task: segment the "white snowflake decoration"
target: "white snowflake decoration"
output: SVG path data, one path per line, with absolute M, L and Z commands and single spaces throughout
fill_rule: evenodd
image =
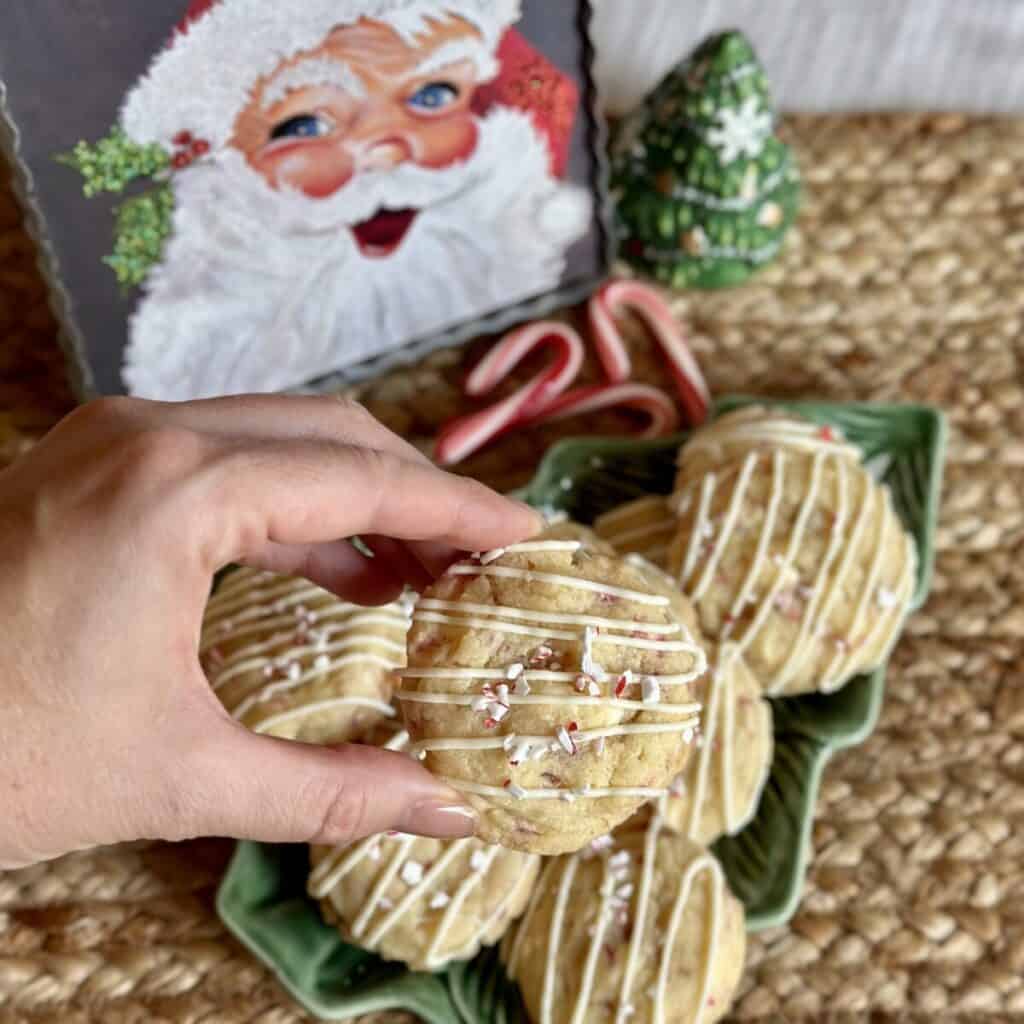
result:
M 717 125 L 707 132 L 707 141 L 717 152 L 722 162 L 726 164 L 731 163 L 744 154 L 752 158 L 759 156 L 767 139 L 771 135 L 773 118 L 770 111 L 759 109 L 759 98 L 750 95 L 737 110 L 724 109 L 719 112 Z

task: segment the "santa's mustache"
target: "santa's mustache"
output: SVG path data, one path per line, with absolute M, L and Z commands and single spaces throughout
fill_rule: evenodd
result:
M 360 224 L 383 210 L 434 208 L 457 199 L 486 180 L 494 167 L 492 147 L 483 141 L 465 160 L 446 168 L 424 168 L 408 162 L 389 170 L 360 172 L 331 196 L 313 199 L 287 183 L 273 187 L 249 165 L 242 153 L 233 149 L 223 151 L 213 163 L 194 169 L 197 176 L 202 172 L 219 178 L 217 190 L 238 214 L 258 217 L 269 228 L 293 235 L 314 235 Z M 191 183 L 207 191 L 213 183 L 208 176 L 206 181 L 181 182 L 181 192 L 189 192 Z

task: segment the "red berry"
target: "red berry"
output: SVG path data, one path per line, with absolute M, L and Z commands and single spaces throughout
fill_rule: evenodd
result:
M 191 152 L 197 157 L 206 155 L 210 150 L 210 143 L 203 139 L 199 139 L 194 142 L 191 147 Z
M 173 167 L 179 170 L 185 168 L 192 162 L 192 158 L 186 153 L 178 153 L 173 158 L 171 162 Z
M 175 135 L 172 140 L 173 144 L 180 147 L 188 146 L 192 143 L 193 137 L 191 133 L 187 131 L 183 131 Z

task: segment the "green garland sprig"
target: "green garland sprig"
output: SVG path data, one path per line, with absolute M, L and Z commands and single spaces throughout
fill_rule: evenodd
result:
M 103 193 L 121 193 L 136 180 L 148 178 L 156 182 L 155 187 L 118 205 L 115 210 L 114 251 L 103 260 L 115 273 L 120 284 L 125 288 L 137 287 L 143 283 L 153 267 L 160 262 L 166 241 L 171 232 L 174 207 L 174 193 L 167 181 L 172 167 L 172 156 L 158 144 L 139 145 L 131 140 L 120 127 L 114 127 L 106 137 L 93 144 L 81 140 L 70 152 L 57 156 L 58 162 L 76 169 L 82 177 L 84 194 L 88 199 Z

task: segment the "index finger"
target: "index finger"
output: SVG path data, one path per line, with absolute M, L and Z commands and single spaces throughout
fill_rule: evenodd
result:
M 265 544 L 318 544 L 356 535 L 377 534 L 402 540 L 439 542 L 464 551 L 487 550 L 508 545 L 535 535 L 544 525 L 538 513 L 521 503 L 502 496 L 476 481 L 447 473 L 427 463 L 405 459 L 387 451 L 314 440 L 229 445 L 212 464 L 210 474 L 213 484 L 206 507 L 213 533 L 209 540 L 219 559 L 228 561 L 250 555 Z

